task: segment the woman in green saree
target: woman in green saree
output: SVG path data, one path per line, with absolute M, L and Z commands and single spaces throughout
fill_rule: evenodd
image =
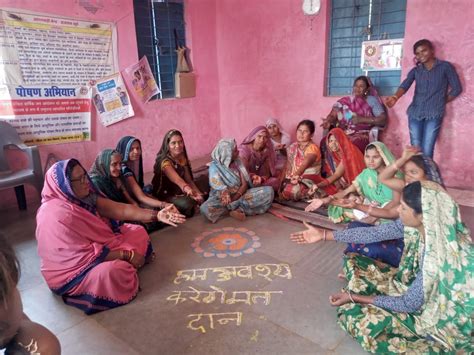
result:
M 404 188 L 399 214 L 404 226 L 405 249 L 398 269 L 374 263 L 370 258 L 355 254 L 344 256 L 344 268 L 349 281 L 345 291 L 330 295 L 330 303 L 337 307 L 338 323 L 369 352 L 386 354 L 407 353 L 459 353 L 470 353 L 474 350 L 471 335 L 473 328 L 471 317 L 474 310 L 474 250 L 469 231 L 461 221 L 459 207 L 440 185 L 429 181 L 412 183 Z M 332 232 L 326 233 L 310 226 L 306 231 L 292 234 L 291 239 L 298 243 L 312 243 L 322 240 L 344 241 Z M 359 235 L 359 242 L 368 242 Z
M 369 224 L 373 224 L 377 221 L 382 223 L 388 221 L 383 219 L 377 220 L 377 218 L 371 217 L 370 213 L 377 208 L 385 208 L 389 210 L 399 204 L 400 194 L 394 191 L 384 184 L 378 181 L 378 174 L 396 160 L 388 148 L 381 142 L 377 142 L 370 143 L 366 148 L 364 157 L 366 168 L 358 175 L 350 186 L 344 190 L 323 199 L 315 199 L 306 207 L 306 211 L 312 211 L 324 204 L 329 204 L 328 213 L 329 218 L 335 223 L 346 223 L 355 220 L 359 220 Z M 369 213 L 363 213 L 360 211 L 342 207 L 348 204 L 346 197 L 354 198 L 353 194 L 359 194 L 358 199 L 363 200 L 363 203 L 370 206 Z M 387 215 L 393 219 L 399 218 L 396 211 Z M 402 178 L 401 173 L 397 173 L 396 178 Z

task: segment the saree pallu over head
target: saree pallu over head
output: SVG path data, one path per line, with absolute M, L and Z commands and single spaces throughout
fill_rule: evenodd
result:
M 96 188 L 106 196 L 110 199 L 117 202 L 121 202 L 125 203 L 125 199 L 123 194 L 117 187 L 110 174 L 110 166 L 111 160 L 113 155 L 121 155 L 118 151 L 110 149 L 105 149 L 99 153 L 89 171 L 89 175 Z
M 244 139 L 239 147 L 239 150 L 241 157 L 248 161 L 250 165 L 258 165 L 260 168 L 267 160 L 268 162 L 271 176 L 276 176 L 276 157 L 272 142 L 270 136 L 266 127 L 262 126 L 258 126 L 251 131 L 248 136 L 244 138 Z M 267 142 L 265 147 L 262 152 L 255 152 L 251 145 L 260 133 L 267 133 Z
M 236 174 L 230 167 L 231 163 L 234 163 L 238 169 L 243 175 L 250 187 L 253 187 L 250 177 L 244 166 L 238 158 L 232 161 L 232 157 L 237 145 L 235 139 L 230 139 L 221 139 L 217 144 L 211 154 L 212 159 L 211 163 L 220 177 L 224 184 L 222 188 L 240 186 L 241 182 L 239 174 Z M 209 179 L 213 179 L 211 175 Z
M 161 198 L 163 189 L 172 190 L 167 193 L 172 195 L 180 193 L 181 189 L 169 180 L 163 173 L 163 169 L 167 163 L 171 163 L 179 176 L 184 179 L 185 169 L 189 169 L 189 173 L 191 174 L 191 178 L 193 178 L 191 165 L 187 153 L 186 147 L 184 143 L 184 139 L 180 131 L 175 129 L 170 129 L 165 135 L 160 149 L 155 160 L 154 169 L 154 176 L 152 181 L 153 189 L 153 195 Z M 169 145 L 171 138 L 176 135 L 180 136 L 183 140 L 183 161 L 185 161 L 184 165 L 180 163 L 181 162 L 172 157 L 169 149 Z
M 347 185 L 350 185 L 355 179 L 365 168 L 364 156 L 360 151 L 349 139 L 342 129 L 338 128 L 333 128 L 328 134 L 326 138 L 325 166 L 326 170 L 332 174 L 334 174 L 338 165 L 342 162 L 344 166 L 344 174 L 343 176 Z M 339 152 L 332 152 L 329 148 L 329 140 L 330 136 L 334 136 L 339 146 Z
M 353 182 L 359 194 L 374 202 L 378 202 L 381 207 L 392 200 L 393 196 L 393 191 L 388 187 L 378 181 L 378 171 L 366 168 L 357 177 Z M 388 166 L 396 160 L 393 155 L 384 143 L 376 141 L 367 146 L 366 151 L 374 146 L 379 154 L 380 154 L 385 165 Z M 398 171 L 395 176 L 399 178 L 403 178 L 403 174 Z
M 424 235 L 423 288 L 425 301 L 419 320 L 415 325 L 418 333 L 430 337 L 442 345 L 447 350 L 453 351 L 462 348 L 473 350 L 471 340 L 472 324 L 471 317 L 474 311 L 474 249 L 468 228 L 462 223 L 460 214 L 459 207 L 443 188 L 431 181 L 422 182 L 422 202 Z
M 406 346 L 405 351 L 411 350 L 418 353 L 451 352 L 462 349 L 469 353 L 474 350 L 471 341 L 471 333 L 473 329 L 471 317 L 474 311 L 474 250 L 469 230 L 461 220 L 459 207 L 440 185 L 431 181 L 422 182 L 421 196 L 424 238 L 416 228 L 404 227 L 405 246 L 399 268 L 394 276 L 392 286 L 387 288 L 387 295 L 398 296 L 406 292 L 422 265 L 424 304 L 418 312 L 407 315 L 382 311 L 396 318 L 410 335 L 414 335 L 418 340 Z M 392 346 L 400 343 L 395 341 Z
M 122 241 L 121 236 L 121 228 L 116 224 L 115 228 L 106 220 L 98 215 L 93 199 L 88 200 L 78 199 L 73 192 L 69 179 L 66 175 L 67 166 L 74 160 L 56 162 L 46 173 L 45 182 L 42 193 L 42 203 L 37 214 L 37 222 L 36 237 L 38 241 L 38 252 L 41 258 L 41 271 L 51 289 L 60 294 L 68 288 L 73 287 L 75 282 L 79 282 L 89 270 L 104 260 L 109 251 L 119 246 Z M 89 179 L 92 192 L 96 190 Z
M 273 118 L 270 118 L 266 121 L 265 126 L 268 130 L 269 125 L 276 125 L 278 128 L 282 136 L 281 137 L 281 143 L 289 145 L 291 142 L 291 138 L 289 134 L 285 131 L 282 128 L 282 127 L 277 119 Z
M 142 153 L 139 159 L 137 171 L 134 171 L 127 165 L 132 163 L 129 160 L 129 156 L 131 149 L 132 145 L 135 141 L 139 143 L 141 149 L 141 141 L 134 137 L 130 136 L 126 136 L 121 138 L 117 145 L 116 149 L 122 156 L 122 176 L 127 177 L 133 174 L 133 175 L 137 181 L 138 185 L 142 188 L 144 187 L 144 179 L 143 168 Z

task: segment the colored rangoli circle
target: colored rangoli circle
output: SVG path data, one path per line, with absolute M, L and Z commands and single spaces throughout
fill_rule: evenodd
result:
M 255 252 L 255 249 L 261 246 L 260 239 L 254 232 L 244 228 L 225 227 L 204 232 L 195 238 L 191 246 L 195 252 L 201 254 L 205 257 L 213 257 L 224 258 L 228 256 L 238 257 L 244 254 L 250 254 Z

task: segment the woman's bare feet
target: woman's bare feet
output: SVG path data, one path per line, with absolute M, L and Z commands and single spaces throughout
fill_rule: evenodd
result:
M 230 216 L 240 221 L 244 221 L 246 219 L 246 215 L 245 214 L 242 210 L 238 209 L 234 210 L 229 212 Z

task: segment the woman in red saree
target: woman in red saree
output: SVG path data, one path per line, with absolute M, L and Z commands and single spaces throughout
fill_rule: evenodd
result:
M 342 129 L 338 128 L 333 128 L 326 137 L 326 143 L 327 149 L 325 155 L 325 165 L 323 168 L 326 173 L 327 178 L 323 181 L 317 184 L 318 188 L 324 188 L 328 186 L 335 186 L 338 191 L 347 188 L 353 181 L 365 168 L 364 156 L 360 151 L 349 139 Z

